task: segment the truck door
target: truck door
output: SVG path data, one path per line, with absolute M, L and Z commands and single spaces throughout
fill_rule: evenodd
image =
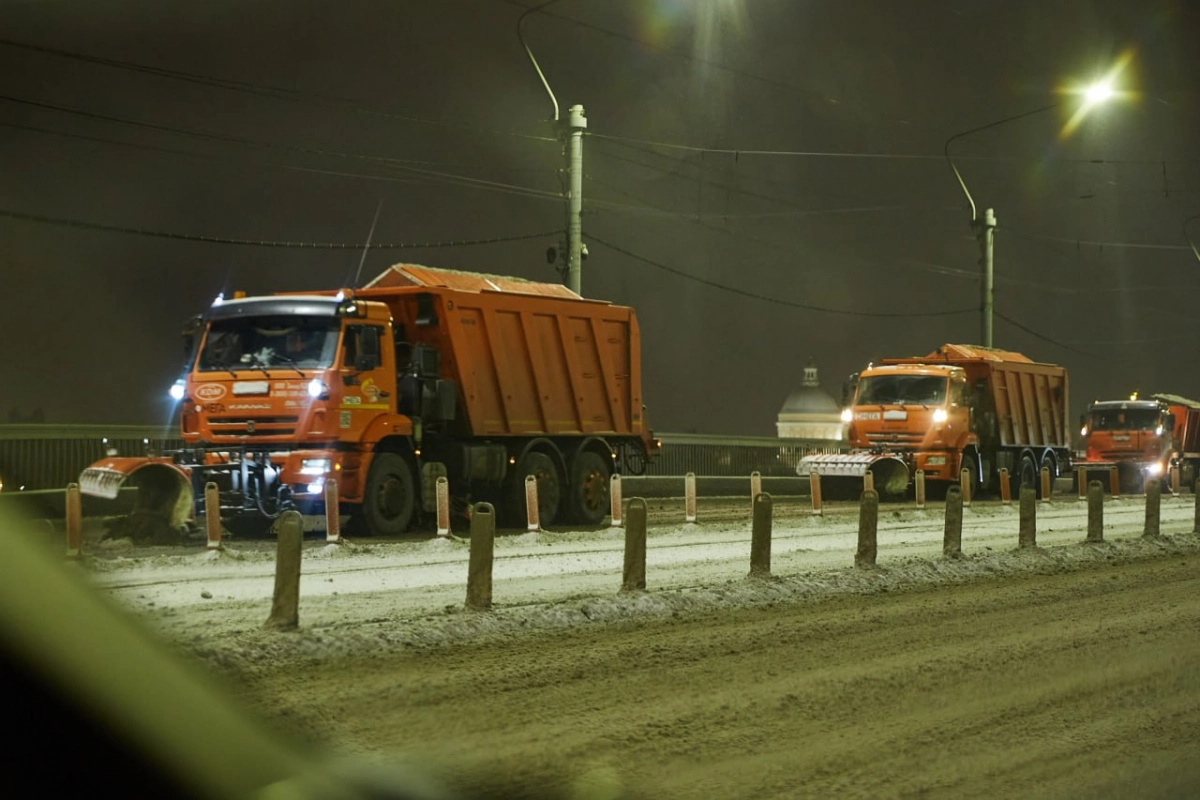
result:
M 340 369 L 342 384 L 342 398 L 338 411 L 338 427 L 342 438 L 359 439 L 372 420 L 391 409 L 396 390 L 394 364 L 394 346 L 383 324 L 348 324 L 344 335 Z

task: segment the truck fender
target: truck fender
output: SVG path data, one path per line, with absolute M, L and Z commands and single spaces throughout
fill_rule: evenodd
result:
M 375 449 L 381 441 L 392 436 L 411 437 L 413 433 L 413 422 L 408 416 L 387 413 L 378 415 L 364 430 L 361 443 Z

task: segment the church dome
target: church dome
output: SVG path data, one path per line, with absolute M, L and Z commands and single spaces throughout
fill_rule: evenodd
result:
M 797 414 L 832 414 L 836 416 L 840 413 L 840 407 L 831 395 L 822 390 L 819 384 L 816 367 L 811 361 L 804 371 L 804 379 L 801 387 L 789 395 L 785 401 L 780 411 L 780 415 Z

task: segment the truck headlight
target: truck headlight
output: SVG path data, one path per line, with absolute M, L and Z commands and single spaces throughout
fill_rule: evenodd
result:
M 853 418 L 853 412 L 851 408 L 847 407 L 842 410 L 841 413 L 840 418 L 842 422 L 847 423 L 851 422 Z
M 186 383 L 183 379 L 179 379 L 169 388 L 169 395 L 173 400 L 178 401 L 182 400 L 186 391 Z
M 314 494 L 318 494 L 322 492 L 324 488 L 324 480 L 322 479 L 313 482 L 307 485 L 306 492 L 311 495 Z
M 302 459 L 300 473 L 304 475 L 324 475 L 330 470 L 330 459 L 326 458 L 318 458 L 314 459 Z
M 932 417 L 934 423 L 943 423 L 947 421 L 948 417 L 948 412 L 943 408 L 938 408 L 934 410 Z
M 1163 471 L 1163 467 L 1161 463 L 1153 463 L 1144 468 L 1147 475 L 1154 477 L 1161 475 Z
M 329 391 L 328 387 L 323 381 L 314 378 L 307 384 L 307 393 L 312 398 L 318 398 Z

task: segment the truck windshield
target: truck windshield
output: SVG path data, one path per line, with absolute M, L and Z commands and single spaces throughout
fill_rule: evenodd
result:
M 1093 410 L 1090 415 L 1090 429 L 1094 431 L 1101 430 L 1126 431 L 1153 431 L 1161 424 L 1160 412 L 1155 409 L 1126 409 L 1114 408 Z
M 859 382 L 856 403 L 860 405 L 944 405 L 947 394 L 947 378 L 942 376 L 898 375 L 880 375 L 861 378 Z
M 322 317 L 273 316 L 216 320 L 211 323 L 196 367 L 202 371 L 215 371 L 236 368 L 263 368 L 276 366 L 294 368 L 325 368 L 332 365 L 336 354 L 340 326 L 338 320 Z

